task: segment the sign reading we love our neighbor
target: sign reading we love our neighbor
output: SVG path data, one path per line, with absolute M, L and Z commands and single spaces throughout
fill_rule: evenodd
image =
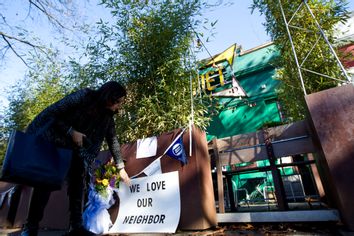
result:
M 180 196 L 178 171 L 160 174 L 130 180 L 132 185 L 128 186 L 122 183 L 119 188 L 118 193 L 120 200 L 120 205 L 117 219 L 109 231 L 109 233 L 174 233 L 176 230 L 179 222 L 180 214 Z

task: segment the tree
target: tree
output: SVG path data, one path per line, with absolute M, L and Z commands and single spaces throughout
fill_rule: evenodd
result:
M 107 7 L 111 8 L 114 21 L 109 23 L 101 20 L 97 25 L 98 32 L 93 35 L 84 52 L 85 63 L 80 62 L 77 57 L 64 61 L 59 58 L 59 53 L 53 50 L 46 56 L 39 56 L 32 53 L 32 58 L 29 62 L 32 68 L 22 83 L 14 87 L 11 93 L 10 104 L 6 117 L 6 128 L 24 129 L 33 118 L 37 114 L 48 105 L 74 90 L 84 87 L 95 87 L 109 80 L 117 80 L 127 85 L 129 95 L 124 110 L 118 117 L 117 127 L 121 143 L 133 141 L 139 138 L 155 135 L 177 128 L 186 126 L 191 118 L 191 101 L 190 78 L 196 78 L 195 61 L 191 47 L 191 43 L 195 36 L 193 31 L 201 22 L 195 19 L 206 4 L 200 1 L 154 1 L 150 3 L 138 3 L 134 1 L 113 1 L 101 1 Z M 209 118 L 205 117 L 206 105 L 199 97 L 194 99 L 194 123 L 204 129 L 208 123 Z
M 35 117 L 39 113 L 48 106 L 62 98 L 66 95 L 78 89 L 80 84 L 70 82 L 72 70 L 71 62 L 73 61 L 68 62 L 60 58 L 60 54 L 56 51 L 49 50 L 46 55 L 41 54 L 37 55 L 32 54 L 32 58 L 28 58 L 27 62 L 31 69 L 26 73 L 25 77 L 10 89 L 8 98 L 9 104 L 6 108 L 2 108 L 0 114 L 3 114 L 0 120 L 0 163 L 2 163 L 2 159 L 4 156 L 7 144 L 7 138 L 12 130 L 20 130 L 24 131 L 27 126 Z M 81 83 L 86 85 L 85 77 L 81 77 Z
M 119 114 L 117 126 L 122 142 L 134 141 L 139 138 L 153 136 L 177 128 L 186 126 L 191 118 L 191 101 L 190 78 L 196 78 L 195 63 L 190 47 L 195 36 L 193 30 L 200 22 L 194 19 L 206 4 L 199 0 L 181 1 L 135 1 L 103 0 L 102 4 L 111 9 L 115 22 L 110 28 L 103 22 L 99 23 L 99 40 L 94 40 L 88 47 L 89 62 L 78 70 L 92 76 L 92 82 L 111 80 L 117 80 L 126 84 L 129 91 L 126 105 L 123 113 Z M 194 97 L 194 121 L 197 126 L 205 128 L 210 118 L 205 117 L 206 105 Z
M 279 91 L 279 97 L 282 104 L 285 115 L 289 122 L 304 119 L 306 114 L 306 106 L 302 89 L 300 82 L 296 65 L 290 42 L 282 15 L 280 10 L 279 1 L 261 0 L 254 0 L 252 6 L 253 10 L 257 8 L 266 18 L 265 27 L 281 54 L 278 63 L 278 68 L 276 78 L 282 81 Z M 293 15 L 292 24 L 298 28 L 290 28 L 295 50 L 300 63 L 305 60 L 303 66 L 313 71 L 328 75 L 335 78 L 343 78 L 342 73 L 336 62 L 334 57 L 330 57 L 329 49 L 325 41 L 316 34 L 318 30 L 313 19 L 308 11 L 303 8 L 294 15 L 302 0 L 295 1 L 283 0 L 281 3 L 288 22 Z M 321 27 L 326 34 L 329 40 L 333 43 L 333 32 L 335 24 L 348 18 L 348 14 L 345 0 L 314 0 L 307 1 Z M 309 73 L 303 73 L 305 87 L 308 94 L 316 92 L 337 86 L 338 82 L 333 80 Z M 307 55 L 313 49 L 312 53 Z M 318 44 L 315 43 L 319 39 Z M 312 49 L 313 45 L 316 46 Z
M 0 163 L 2 163 L 3 157 L 4 157 L 7 143 L 7 136 L 5 136 L 6 130 L 4 122 L 2 115 L 0 115 Z
M 56 38 L 56 48 L 60 41 L 62 46 L 67 45 L 72 52 L 78 49 L 78 45 L 73 43 L 74 39 L 68 40 L 65 38 L 69 35 L 82 36 L 87 32 L 88 28 L 77 11 L 77 4 L 83 4 L 83 1 L 62 0 L 58 1 L 54 0 L 16 0 L 12 1 L 5 1 L 0 3 L 0 62 L 5 64 L 7 63 L 8 55 L 12 53 L 20 59 L 29 69 L 25 77 L 8 91 L 8 95 L 9 107 L 0 107 L 0 148 L 0 158 L 4 156 L 8 136 L 11 130 L 16 129 L 23 130 L 34 117 L 37 114 L 46 106 L 63 96 L 76 87 L 67 81 L 66 71 L 60 71 L 66 67 L 66 63 L 55 49 L 47 35 L 43 35 L 42 29 L 52 29 L 51 36 Z M 40 24 L 43 27 L 32 27 Z
M 66 0 L 57 1 L 55 0 L 13 0 L 0 3 L 0 60 L 4 61 L 8 52 L 11 52 L 17 56 L 24 64 L 28 65 L 26 57 L 29 55 L 29 52 L 36 53 L 47 54 L 50 47 L 43 38 L 41 38 L 39 30 L 33 32 L 33 26 L 40 24 L 47 25 L 48 22 L 56 34 L 66 33 L 76 31 L 82 31 L 84 26 L 78 19 L 77 8 L 78 1 Z M 42 23 L 44 19 L 47 23 Z M 27 29 L 32 27 L 32 30 Z

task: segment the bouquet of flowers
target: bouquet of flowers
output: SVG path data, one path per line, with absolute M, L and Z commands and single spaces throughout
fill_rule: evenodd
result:
M 120 177 L 116 166 L 112 159 L 109 160 L 109 161 L 104 164 L 100 165 L 95 169 L 93 177 L 94 188 L 97 192 L 98 193 L 104 197 L 107 197 L 107 188 L 109 187 L 114 188 L 118 188 L 119 186 Z
M 91 182 L 89 191 L 88 200 L 85 210 L 83 214 L 84 227 L 88 230 L 96 234 L 107 233 L 112 224 L 108 210 L 115 202 L 113 195 L 114 189 L 119 187 L 119 183 L 120 177 L 116 166 L 113 160 L 109 160 L 109 161 L 103 164 L 97 163 L 98 164 L 94 171 Z

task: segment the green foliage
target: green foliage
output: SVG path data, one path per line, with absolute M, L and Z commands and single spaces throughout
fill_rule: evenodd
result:
M 299 76 L 287 31 L 280 10 L 279 1 L 261 0 L 253 0 L 252 9 L 258 8 L 261 13 L 265 15 L 266 19 L 265 27 L 281 54 L 277 65 L 282 69 L 278 69 L 276 78 L 282 81 L 279 91 L 279 95 L 284 111 L 286 117 L 291 121 L 304 119 L 306 112 L 306 105 L 304 99 L 304 93 L 301 86 Z M 333 56 L 331 56 L 329 48 L 324 39 L 320 37 L 319 32 L 314 20 L 304 6 L 294 15 L 302 0 L 293 1 L 287 0 L 281 1 L 287 21 L 291 19 L 291 25 L 299 28 L 294 28 L 290 27 L 292 38 L 299 63 L 303 63 L 301 67 L 336 78 L 345 79 Z M 344 20 L 349 16 L 346 10 L 346 1 L 342 0 L 313 0 L 307 2 L 321 27 L 330 41 L 333 42 L 333 26 L 337 23 Z M 308 72 L 302 71 L 305 86 L 307 94 L 309 94 L 337 86 L 337 81 L 313 74 Z
M 48 51 L 47 55 L 43 57 L 39 55 L 33 55 L 32 59 L 29 59 L 32 68 L 22 80 L 17 85 L 13 86 L 12 91 L 10 91 L 11 97 L 9 97 L 10 104 L 8 109 L 10 113 L 8 116 L 16 126 L 12 128 L 23 130 L 34 117 L 41 111 L 48 106 L 61 98 L 72 89 L 66 86 L 63 83 L 65 77 L 62 70 L 64 65 L 61 63 L 56 52 Z
M 128 98 L 124 107 L 124 111 L 118 117 L 117 128 L 122 142 L 134 141 L 139 138 L 156 135 L 180 127 L 186 127 L 190 118 L 191 113 L 190 78 L 197 78 L 194 68 L 195 62 L 189 49 L 194 36 L 193 29 L 199 23 L 192 18 L 199 14 L 203 3 L 197 0 L 189 1 L 148 1 L 144 2 L 111 0 L 101 2 L 112 9 L 112 13 L 116 22 L 111 28 L 103 22 L 99 22 L 99 40 L 94 41 L 87 47 L 90 61 L 85 69 L 103 80 L 116 80 L 126 83 L 128 90 Z M 204 115 L 206 111 L 205 105 L 195 98 L 194 103 L 195 114 L 194 118 L 195 124 L 202 128 L 206 127 L 208 120 Z
M 8 136 L 11 130 L 24 130 L 30 122 L 39 112 L 52 103 L 64 96 L 66 92 L 61 84 L 61 74 L 60 70 L 61 66 L 59 63 L 53 63 L 57 55 L 56 53 L 48 51 L 48 55 L 33 55 L 32 59 L 28 61 L 32 69 L 26 76 L 8 91 L 9 96 L 8 97 L 9 105 L 3 113 L 4 116 L 0 125 L 1 130 L 0 143 L 0 152 L 1 160 L 4 156 Z
M 101 195 L 102 197 L 107 198 L 108 196 L 108 188 L 110 187 L 119 188 L 119 184 L 120 178 L 119 172 L 113 160 L 112 159 L 108 161 L 108 162 L 100 164 L 95 170 L 92 179 L 93 177 L 92 182 L 94 183 L 94 187 L 97 193 Z
M 0 116 L 0 163 L 2 163 L 6 150 L 7 144 L 7 129 L 5 125 L 4 118 L 5 117 Z M 3 114 L 3 112 L 0 113 L 1 114 Z
M 268 122 L 264 122 L 262 125 L 261 129 L 267 129 L 267 128 L 279 126 L 284 124 L 283 122 L 275 121 L 266 121 Z
M 128 91 L 127 101 L 122 111 L 117 118 L 117 132 L 122 143 L 133 141 L 139 138 L 157 135 L 181 127 L 186 127 L 191 117 L 191 103 L 190 78 L 197 78 L 194 67 L 196 63 L 190 48 L 195 33 L 192 28 L 198 28 L 199 21 L 193 19 L 206 4 L 198 0 L 188 1 L 154 1 L 150 2 L 109 0 L 101 2 L 105 6 L 112 9 L 113 24 L 101 21 L 97 23 L 98 32 L 91 37 L 81 57 L 63 61 L 55 51 L 48 51 L 46 57 L 34 54 L 29 62 L 31 69 L 20 83 L 12 88 L 9 99 L 10 103 L 8 110 L 5 116 L 5 127 L 7 134 L 10 129 L 18 129 L 23 130 L 36 115 L 47 106 L 73 91 L 85 87 L 94 88 L 107 81 L 114 80 L 125 84 Z M 206 105 L 201 101 L 202 97 L 194 97 L 194 124 L 203 129 L 208 125 L 209 118 L 203 116 L 207 113 Z M 78 60 L 83 58 L 84 64 Z

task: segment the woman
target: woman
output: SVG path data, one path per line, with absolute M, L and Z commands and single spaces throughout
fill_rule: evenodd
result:
M 67 96 L 46 108 L 32 121 L 25 132 L 41 136 L 45 139 L 56 144 L 59 147 L 71 148 L 73 151 L 73 155 L 68 177 L 68 188 L 70 219 L 70 231 L 65 235 L 94 235 L 83 228 L 82 223 L 83 200 L 86 181 L 86 176 L 88 168 L 101 149 L 102 144 L 105 139 L 116 164 L 123 182 L 130 185 L 130 179 L 124 168 L 124 163 L 120 153 L 120 148 L 115 130 L 114 115 L 119 109 L 124 101 L 126 94 L 125 88 L 115 81 L 104 83 L 98 90 L 86 89 L 82 89 Z M 51 191 L 45 188 L 34 188 L 31 200 L 27 221 L 20 236 L 37 236 L 39 223 L 43 217 L 44 209 L 49 199 Z

